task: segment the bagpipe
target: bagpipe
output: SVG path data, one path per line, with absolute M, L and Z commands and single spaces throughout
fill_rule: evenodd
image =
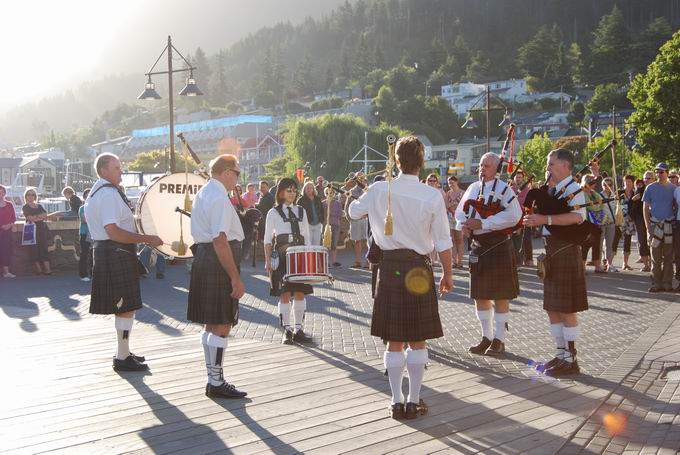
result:
M 464 200 L 463 210 L 466 215 L 467 219 L 472 219 L 476 212 L 482 220 L 497 214 L 506 209 L 516 197 L 514 194 L 505 202 L 505 196 L 508 190 L 512 191 L 510 185 L 500 181 L 499 178 L 495 178 L 494 182 L 488 196 L 484 195 L 485 184 L 482 177 L 480 180 L 480 190 L 477 198 Z M 505 163 L 508 172 L 513 172 L 514 176 L 521 168 L 521 162 L 512 160 L 512 151 L 514 147 L 514 138 L 515 124 L 511 124 L 508 130 L 497 169 L 497 173 L 501 173 Z M 519 228 L 523 226 L 521 217 L 519 222 L 514 226 L 496 232 L 506 235 L 510 235 Z M 499 182 L 505 185 L 502 191 L 496 192 Z M 513 171 L 513 166 L 517 166 L 515 171 Z
M 549 192 L 549 183 L 552 175 L 548 175 L 546 183 L 539 188 L 534 188 L 528 192 L 524 202 L 526 214 L 538 213 L 544 215 L 559 215 L 590 206 L 610 202 L 619 198 L 602 199 L 598 201 L 594 201 L 584 204 L 570 205 L 571 200 L 582 191 L 581 187 L 577 190 L 567 195 L 564 194 L 569 184 L 551 196 Z M 592 235 L 598 233 L 599 227 L 586 220 L 579 224 L 560 226 L 555 225 L 545 226 L 552 235 L 559 239 L 575 244 L 582 244 Z M 601 150 L 597 152 L 584 168 L 577 172 L 571 183 L 576 182 L 591 165 L 599 161 L 606 152 L 616 145 L 616 141 L 612 140 Z

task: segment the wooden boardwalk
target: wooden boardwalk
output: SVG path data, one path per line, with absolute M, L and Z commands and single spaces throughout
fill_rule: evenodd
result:
M 387 419 L 389 388 L 380 357 L 352 357 L 311 347 L 307 348 L 231 338 L 224 365 L 227 378 L 250 394 L 245 400 L 213 400 L 204 396 L 205 373 L 202 350 L 197 334 L 180 332 L 172 336 L 151 325 L 136 323 L 132 336 L 132 350 L 147 356 L 151 372 L 118 374 L 110 368 L 114 344 L 111 319 L 91 317 L 73 320 L 54 310 L 31 316 L 30 325 L 17 319 L 16 308 L 13 319 L 0 318 L 0 335 L 6 364 L 0 396 L 0 452 L 23 453 L 236 453 L 428 453 L 444 451 L 455 453 L 551 453 L 558 449 L 605 397 L 608 391 L 585 384 L 504 375 L 488 371 L 463 369 L 441 357 L 429 364 L 422 396 L 430 405 L 429 415 L 409 422 Z

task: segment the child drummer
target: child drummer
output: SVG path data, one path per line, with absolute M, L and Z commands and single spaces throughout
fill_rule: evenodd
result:
M 280 297 L 278 307 L 280 323 L 284 330 L 282 344 L 290 344 L 294 342 L 309 342 L 310 338 L 303 333 L 303 323 L 306 307 L 305 295 L 314 293 L 312 287 L 307 284 L 285 282 L 283 278 L 286 272 L 286 249 L 291 246 L 310 245 L 309 226 L 303 207 L 295 205 L 298 193 L 298 185 L 292 178 L 282 178 L 278 183 L 276 190 L 276 205 L 267 212 L 264 237 L 265 267 L 270 276 L 270 295 Z M 295 320 L 291 326 L 291 312 Z M 294 299 L 291 305 L 291 293 Z

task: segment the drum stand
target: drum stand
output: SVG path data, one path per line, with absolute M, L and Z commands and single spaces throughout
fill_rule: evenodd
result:
M 256 260 L 257 248 L 259 232 L 259 220 L 254 223 L 253 229 L 252 252 L 252 268 L 256 267 Z

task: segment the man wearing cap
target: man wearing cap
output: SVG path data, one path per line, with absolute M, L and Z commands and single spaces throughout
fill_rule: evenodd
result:
M 671 184 L 668 178 L 668 166 L 664 161 L 655 166 L 655 173 L 658 180 L 646 187 L 643 199 L 643 209 L 646 228 L 648 233 L 652 259 L 652 267 L 653 285 L 649 288 L 649 292 L 655 292 L 672 291 L 673 265 L 673 224 L 675 219 L 673 210 L 675 186 Z

